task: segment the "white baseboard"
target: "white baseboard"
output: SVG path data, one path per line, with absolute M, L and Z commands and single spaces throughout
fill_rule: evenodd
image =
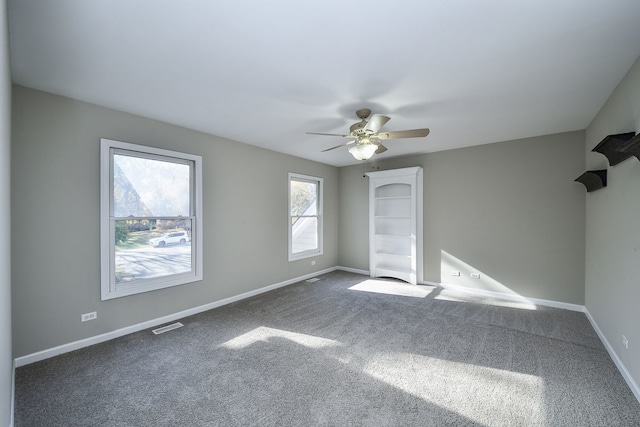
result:
M 585 312 L 585 307 L 582 305 L 555 301 L 542 299 L 525 297 L 518 295 L 486 290 L 473 289 L 457 285 L 448 284 L 444 283 L 423 281 L 421 284 L 429 285 L 457 291 L 479 296 L 483 296 L 518 302 L 536 305 L 546 306 L 580 312 Z
M 14 412 L 15 404 L 15 370 L 16 366 L 15 361 L 13 362 L 12 371 L 11 383 L 10 410 L 9 427 L 13 427 L 14 425 L 14 418 L 15 410 Z
M 640 388 L 626 368 L 613 348 L 610 344 L 592 316 L 586 308 L 585 310 L 585 314 L 594 329 L 598 335 L 601 341 L 623 377 L 639 403 L 640 401 Z
M 62 354 L 107 341 L 126 335 L 180 319 L 225 305 L 248 298 L 286 286 L 320 275 L 334 271 L 339 268 L 333 267 L 274 284 L 217 301 L 168 315 L 95 336 L 65 344 L 52 348 L 16 358 L 14 364 L 16 368 L 43 360 Z

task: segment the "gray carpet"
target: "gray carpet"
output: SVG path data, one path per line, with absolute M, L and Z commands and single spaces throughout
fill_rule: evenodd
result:
M 38 426 L 372 426 L 640 426 L 640 406 L 582 313 L 475 297 L 438 288 L 407 285 L 400 282 L 372 280 L 364 276 L 339 271 L 320 276 L 316 283 L 303 282 L 181 320 L 185 327 L 156 336 L 147 330 L 20 368 L 16 372 L 15 427 Z

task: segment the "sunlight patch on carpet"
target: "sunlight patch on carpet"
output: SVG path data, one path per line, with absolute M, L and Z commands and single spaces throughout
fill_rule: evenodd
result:
M 268 342 L 275 338 L 286 339 L 308 348 L 312 348 L 317 349 L 321 348 L 342 346 L 343 344 L 338 341 L 323 338 L 305 334 L 298 333 L 261 326 L 256 328 L 251 331 L 236 337 L 221 344 L 221 347 L 232 349 L 242 349 L 258 342 Z
M 502 307 L 515 308 L 525 310 L 537 310 L 538 308 L 535 304 L 528 302 L 504 299 L 500 299 L 497 297 L 486 296 L 488 297 L 482 301 L 483 304 Z M 469 298 L 465 299 L 464 297 L 447 295 L 446 289 L 434 298 L 436 300 L 466 303 L 470 302 Z M 469 293 L 468 289 L 457 292 L 464 292 Z M 478 294 L 474 294 L 474 298 L 478 299 Z M 490 300 L 487 298 L 493 298 Z
M 415 285 L 390 281 L 379 280 L 369 279 L 347 288 L 351 290 L 375 293 L 390 295 L 411 297 L 418 298 L 424 298 L 432 292 L 434 288 L 419 285 Z
M 493 425 L 498 420 L 509 420 L 510 425 L 542 425 L 546 419 L 545 384 L 542 378 L 527 374 L 405 353 L 384 353 L 374 355 L 362 369 L 365 373 L 398 389 L 483 425 Z

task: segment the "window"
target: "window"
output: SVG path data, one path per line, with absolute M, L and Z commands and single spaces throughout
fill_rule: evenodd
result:
M 319 178 L 291 173 L 289 173 L 289 240 L 289 261 L 322 255 L 322 191 L 323 179 Z
M 202 279 L 202 223 L 201 157 L 192 155 L 110 140 L 101 139 L 101 296 L 103 300 L 184 284 Z

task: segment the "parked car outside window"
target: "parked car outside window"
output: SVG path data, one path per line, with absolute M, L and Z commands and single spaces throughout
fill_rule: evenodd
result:
M 167 233 L 159 237 L 148 240 L 150 245 L 156 247 L 163 247 L 167 245 L 177 244 L 184 245 L 189 239 L 188 234 L 184 231 L 177 232 Z

